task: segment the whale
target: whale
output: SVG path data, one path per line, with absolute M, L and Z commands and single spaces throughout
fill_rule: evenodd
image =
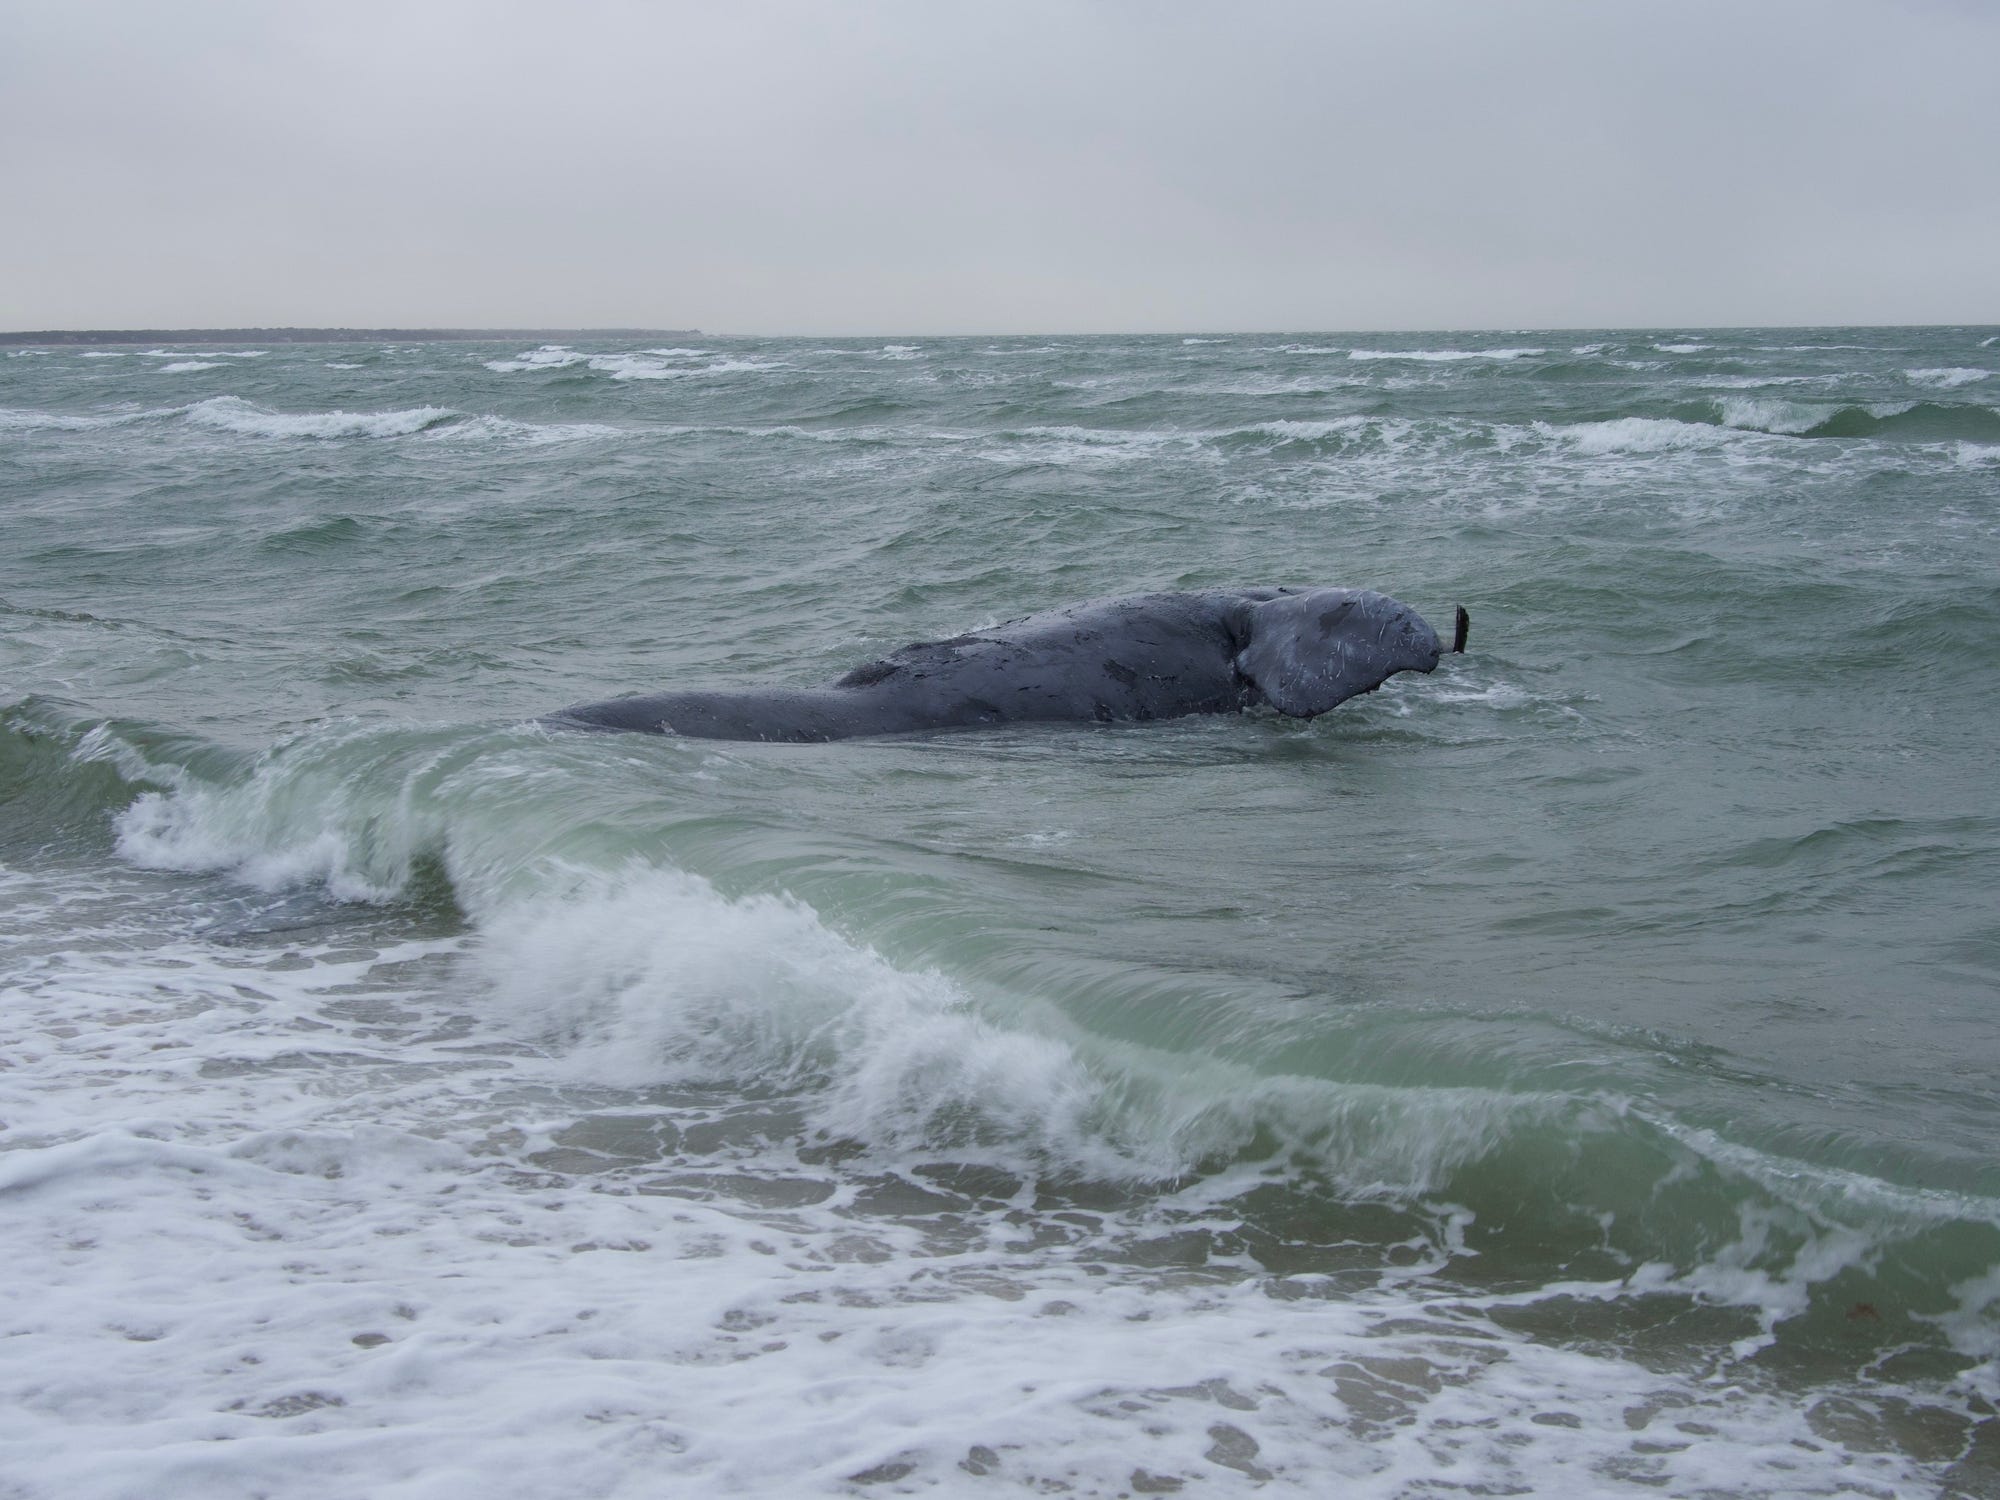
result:
M 816 742 L 1033 723 L 1147 721 L 1268 707 L 1293 718 L 1311 719 L 1403 672 L 1430 673 L 1445 652 L 1438 634 L 1414 609 L 1385 594 L 1358 588 L 1281 586 L 1142 593 L 1088 600 L 940 640 L 911 643 L 818 687 L 767 686 L 673 691 L 575 704 L 544 719 L 551 726 L 739 741 Z M 1470 617 L 1457 606 L 1452 651 L 1463 651 Z

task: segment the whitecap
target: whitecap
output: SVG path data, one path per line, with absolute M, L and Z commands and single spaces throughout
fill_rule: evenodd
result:
M 268 410 L 231 395 L 204 400 L 186 411 L 187 419 L 196 425 L 251 437 L 325 439 L 360 437 L 379 438 L 411 435 L 447 421 L 458 415 L 450 409 L 428 406 L 379 412 L 353 412 L 287 413 Z
M 493 360 L 484 362 L 484 368 L 499 373 L 566 368 L 585 361 L 587 356 L 562 346 L 546 345 L 534 350 L 525 352 L 510 360 Z
M 444 442 L 506 441 L 532 446 L 621 436 L 623 429 L 606 424 L 587 422 L 563 423 L 534 423 L 487 415 L 479 415 L 452 422 L 442 422 L 427 430 L 425 435 Z
M 1505 362 L 1546 353 L 1544 348 L 1517 347 L 1486 350 L 1380 350 L 1356 348 L 1348 350 L 1348 357 L 1353 360 L 1406 360 L 1428 362 L 1452 362 L 1481 359 Z
M 211 360 L 232 359 L 251 359 L 264 357 L 268 351 L 227 351 L 204 349 L 197 351 L 175 351 L 155 349 L 142 352 L 139 357 L 178 360 L 198 357 Z
M 1656 343 L 1651 346 L 1661 352 L 1676 354 L 1690 354 L 1707 351 L 1713 348 L 1712 345 L 1701 343 Z
M 1950 389 L 1988 379 L 1992 372 L 1983 369 L 1967 367 L 1907 369 L 1903 371 L 1904 377 L 1912 383 L 1944 389 Z
M 1718 402 L 1721 419 L 1726 427 L 1790 435 L 1805 433 L 1825 422 L 1833 413 L 1826 408 L 1770 398 L 1750 398 L 1730 397 Z
M 0 408 L 0 430 L 31 431 L 35 430 L 80 431 L 123 425 L 153 417 L 178 414 L 181 408 L 173 408 L 105 414 L 71 414 L 26 409 Z
M 180 360 L 157 367 L 155 373 L 182 373 L 223 367 L 220 361 L 196 360 Z
M 758 373 L 791 368 L 789 362 L 754 358 L 713 358 L 708 350 L 666 350 L 608 354 L 585 354 L 565 349 L 549 349 L 522 356 L 518 360 L 488 362 L 487 368 L 502 372 L 530 369 L 562 369 L 579 364 L 619 381 L 648 380 L 681 380 L 736 373 Z M 705 357 L 710 363 L 697 362 Z
M 1562 442 L 1582 454 L 1595 456 L 1616 453 L 1647 453 L 1712 446 L 1732 439 L 1729 433 L 1712 425 L 1657 418 L 1628 417 L 1618 419 L 1561 426 L 1543 422 L 1534 423 L 1535 431 Z

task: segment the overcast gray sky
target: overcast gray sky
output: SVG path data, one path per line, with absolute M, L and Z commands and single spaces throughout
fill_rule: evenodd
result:
M 0 0 L 0 327 L 339 325 L 685 326 L 758 333 L 1157 331 L 2000 321 L 2000 4 L 1987 0 L 1399 0 L 1395 3 L 864 0 L 270 2 L 263 0 Z

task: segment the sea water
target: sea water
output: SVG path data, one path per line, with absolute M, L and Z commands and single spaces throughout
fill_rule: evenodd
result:
M 2000 1482 L 2000 336 L 1990 329 L 1641 331 L 1177 337 L 13 350 L 0 374 L 0 1496 L 43 1497 L 1201 1494 L 1996 1495 Z M 1307 723 L 1263 713 L 1147 724 L 1049 725 L 800 747 L 561 732 L 536 717 L 570 702 L 669 687 L 817 683 L 888 650 L 1101 594 L 1276 582 L 1374 587 L 1441 621 L 1470 608 L 1470 652 Z

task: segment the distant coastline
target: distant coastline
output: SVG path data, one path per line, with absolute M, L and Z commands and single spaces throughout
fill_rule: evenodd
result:
M 576 338 L 683 338 L 703 336 L 698 329 L 614 328 L 571 329 L 303 328 L 248 327 L 220 329 L 48 330 L 0 333 L 0 345 L 91 345 L 161 343 L 165 344 L 410 342 L 534 340 L 549 341 Z

